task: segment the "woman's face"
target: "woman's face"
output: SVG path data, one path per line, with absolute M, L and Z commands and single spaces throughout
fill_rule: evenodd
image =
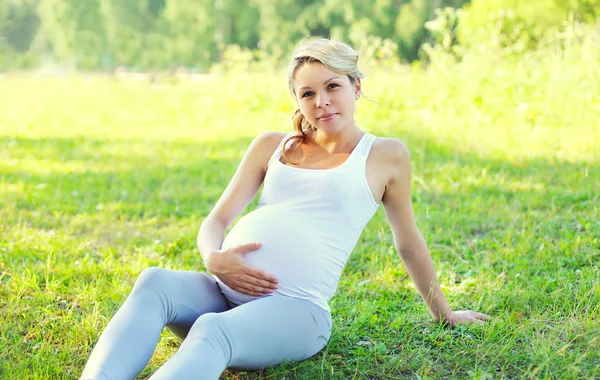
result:
M 306 63 L 298 69 L 295 76 L 296 101 L 300 110 L 306 119 L 317 129 L 330 134 L 338 133 L 343 127 L 354 124 L 354 114 L 356 98 L 360 93 L 360 81 L 358 77 L 353 85 L 347 75 L 337 73 L 328 69 L 320 62 Z

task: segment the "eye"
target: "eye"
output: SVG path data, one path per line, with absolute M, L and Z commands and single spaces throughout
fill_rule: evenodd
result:
M 312 96 L 313 92 L 312 91 L 309 91 L 305 92 L 302 96 L 302 98 L 304 98 L 308 96 Z
M 331 83 L 328 87 L 329 89 L 337 87 L 339 87 L 341 86 L 335 83 Z

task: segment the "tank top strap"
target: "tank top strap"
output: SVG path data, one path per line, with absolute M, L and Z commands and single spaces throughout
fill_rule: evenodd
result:
M 365 135 L 361 139 L 349 158 L 350 159 L 354 160 L 358 159 L 361 163 L 366 159 L 369 154 L 372 147 L 377 137 L 365 131 Z M 293 136 L 297 132 L 290 132 L 284 137 L 275 150 L 271 156 L 269 160 L 268 165 L 269 167 L 273 160 L 280 160 L 283 150 L 283 144 L 289 137 Z M 291 140 L 288 144 L 288 149 L 292 142 Z
M 356 148 L 360 150 L 358 152 L 357 150 L 358 156 L 364 157 L 366 158 L 369 154 L 372 147 L 377 137 L 370 133 L 366 132 L 364 137 L 360 144 Z
M 375 141 L 376 138 L 377 137 L 367 132 L 363 136 L 348 159 L 351 161 L 348 166 L 358 165 L 363 166 Z
M 270 166 L 272 161 L 274 160 L 278 160 L 281 158 L 283 151 L 283 145 L 286 140 L 290 137 L 296 133 L 294 132 L 290 132 L 283 138 L 271 156 L 268 162 L 268 166 Z M 291 142 L 291 140 L 288 144 L 288 148 Z

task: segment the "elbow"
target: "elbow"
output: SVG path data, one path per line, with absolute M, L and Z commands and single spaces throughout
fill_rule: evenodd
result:
M 225 231 L 229 225 L 227 222 L 213 216 L 209 215 L 201 222 L 197 237 L 198 242 L 202 236 L 204 231 Z
M 402 248 L 398 249 L 398 253 L 402 259 L 404 261 L 413 259 L 414 257 L 418 255 L 420 251 L 418 248 L 414 247 L 404 247 L 406 248 Z
M 211 226 L 220 226 L 226 228 L 230 224 L 226 221 L 221 219 L 213 215 L 210 214 L 201 222 L 200 229 L 205 228 Z
M 428 254 L 428 250 L 426 245 L 422 239 L 421 241 L 415 242 L 415 244 L 399 246 L 398 250 L 397 248 L 398 253 L 403 260 L 413 260 Z
M 203 220 L 200 225 L 197 236 L 197 243 L 199 244 L 201 239 L 203 235 L 203 231 L 208 229 L 209 230 L 210 230 L 212 225 L 214 225 L 214 220 L 212 220 L 209 215 L 208 217 Z
M 416 238 L 412 239 L 403 239 L 403 241 L 396 241 L 396 245 L 397 251 L 402 260 L 413 260 L 429 253 L 424 239 L 419 234 Z

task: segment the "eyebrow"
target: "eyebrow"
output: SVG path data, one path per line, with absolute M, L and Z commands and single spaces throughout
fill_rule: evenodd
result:
M 337 76 L 333 76 L 335 77 L 332 77 L 323 82 L 323 84 L 327 84 L 329 82 L 334 79 L 339 79 L 339 77 Z M 298 92 L 299 91 L 303 89 L 308 89 L 311 87 L 307 86 L 303 86 L 303 87 L 298 88 Z

